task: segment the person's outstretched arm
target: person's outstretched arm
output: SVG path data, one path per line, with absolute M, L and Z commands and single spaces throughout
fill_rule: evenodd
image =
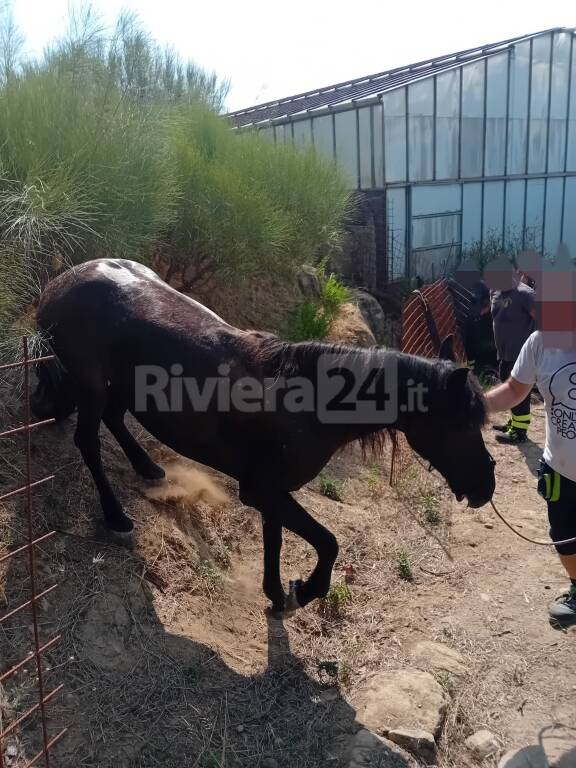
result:
M 493 388 L 486 393 L 487 408 L 489 413 L 508 410 L 523 401 L 532 390 L 532 385 L 528 384 L 524 384 L 511 377 L 507 381 Z

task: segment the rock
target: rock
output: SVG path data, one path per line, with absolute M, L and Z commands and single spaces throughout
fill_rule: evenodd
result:
M 417 764 L 410 755 L 391 742 L 366 729 L 362 729 L 351 740 L 346 755 L 346 768 L 373 768 L 377 766 L 381 768 L 397 768 L 401 766 L 405 768 L 417 768 Z
M 467 673 L 466 660 L 459 652 L 445 645 L 430 641 L 419 641 L 411 649 L 411 658 L 416 664 L 424 669 L 439 672 L 446 672 L 457 677 L 462 677 Z
M 320 282 L 317 270 L 313 267 L 309 265 L 302 265 L 298 271 L 296 276 L 299 287 L 305 298 L 319 298 L 321 291 Z
M 491 732 L 487 730 L 480 730 L 466 739 L 465 743 L 474 758 L 481 760 L 498 752 L 500 747 L 499 743 L 495 735 Z
M 435 740 L 432 734 L 426 731 L 417 729 L 408 729 L 402 728 L 389 731 L 388 738 L 395 743 L 405 748 L 426 762 L 426 764 L 435 762 L 436 748 Z
M 339 343 L 362 347 L 368 347 L 376 345 L 376 340 L 370 329 L 364 320 L 357 306 L 350 303 L 346 303 L 341 306 L 337 315 L 331 325 L 326 341 L 334 343 Z
M 366 291 L 356 289 L 353 293 L 353 298 L 358 307 L 365 322 L 371 331 L 378 343 L 383 343 L 387 340 L 388 332 L 388 326 L 384 312 L 380 304 L 376 298 Z
M 261 762 L 262 768 L 278 768 L 279 765 L 277 760 L 273 758 L 266 758 Z
M 533 745 L 519 749 L 515 749 L 508 752 L 503 756 L 498 764 L 498 768 L 550 768 L 549 764 L 543 751 L 540 746 Z M 569 768 L 568 763 L 564 768 Z
M 383 672 L 374 674 L 358 686 L 351 698 L 357 713 L 357 721 L 376 733 L 387 736 L 389 731 L 408 728 L 422 730 L 437 736 L 442 726 L 448 701 L 447 696 L 442 687 L 430 673 L 410 668 Z

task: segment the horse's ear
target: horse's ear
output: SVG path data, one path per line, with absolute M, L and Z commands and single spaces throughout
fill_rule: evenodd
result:
M 456 362 L 453 343 L 454 343 L 454 334 L 450 334 L 445 337 L 441 344 L 438 355 L 439 360 L 440 359 Z
M 469 374 L 469 368 L 465 367 L 460 367 L 453 370 L 448 377 L 446 387 L 447 393 L 452 396 L 456 396 L 464 390 Z

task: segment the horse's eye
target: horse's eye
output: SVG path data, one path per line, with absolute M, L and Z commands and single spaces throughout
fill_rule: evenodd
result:
M 428 470 L 430 472 L 434 471 L 433 470 L 433 466 L 432 463 L 429 463 Z

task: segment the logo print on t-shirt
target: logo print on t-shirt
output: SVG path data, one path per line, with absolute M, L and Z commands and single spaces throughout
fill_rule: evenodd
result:
M 549 386 L 552 395 L 551 416 L 551 423 L 561 437 L 571 440 L 576 438 L 576 363 L 569 363 L 557 370 L 552 377 Z

